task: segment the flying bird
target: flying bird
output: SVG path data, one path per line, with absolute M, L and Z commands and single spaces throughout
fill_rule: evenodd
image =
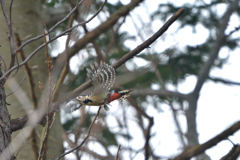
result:
M 132 91 L 132 89 L 119 91 L 110 91 L 110 89 L 113 85 L 115 80 L 115 69 L 111 66 L 107 64 L 104 62 L 100 62 L 100 64 L 94 63 L 96 64 L 89 66 L 91 67 L 87 69 L 87 75 L 90 80 L 91 80 L 93 87 L 93 88 L 92 92 L 88 95 L 81 95 L 76 97 L 74 101 L 81 105 L 78 106 L 79 109 L 82 105 L 97 106 L 101 106 L 103 105 L 105 110 L 109 110 L 108 104 L 115 100 L 117 100 L 121 101 L 125 99 L 129 96 Z

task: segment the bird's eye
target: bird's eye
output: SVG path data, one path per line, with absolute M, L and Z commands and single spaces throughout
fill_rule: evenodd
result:
M 82 96 L 79 96 L 75 98 L 77 99 L 75 100 L 82 101 Z

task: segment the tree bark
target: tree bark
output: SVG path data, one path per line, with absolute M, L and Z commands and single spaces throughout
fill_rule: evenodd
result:
M 43 33 L 44 29 L 41 16 L 42 13 L 41 10 L 42 7 L 39 1 L 21 0 L 13 1 L 12 12 L 12 25 L 14 32 L 18 34 L 22 43 L 28 39 L 36 36 Z M 19 89 L 10 96 L 8 96 L 6 101 L 11 104 L 8 108 L 12 119 L 20 117 L 29 113 L 34 109 L 30 91 L 29 83 L 26 77 L 22 85 L 20 89 Z M 28 63 L 32 72 L 33 77 L 34 81 L 34 89 L 36 93 L 37 99 L 43 94 L 39 87 L 38 82 L 45 84 L 46 80 L 48 79 L 47 64 L 45 63 L 46 59 L 45 51 L 42 50 L 36 54 Z M 49 135 L 49 140 L 47 144 L 48 150 L 49 155 L 57 155 L 61 153 L 63 148 L 62 145 L 63 140 L 61 134 L 59 134 L 60 127 L 60 123 L 59 116 L 57 115 L 53 126 Z M 29 159 L 33 160 L 38 157 L 39 143 L 39 138 L 38 134 L 41 135 L 42 130 L 42 126 L 40 126 L 35 133 L 35 138 L 28 141 L 26 141 L 26 145 L 20 151 L 17 157 L 19 159 Z M 8 39 L 8 29 L 3 15 L 1 11 L 0 15 L 1 27 L 0 33 L 1 55 L 8 67 L 10 60 L 10 49 Z M 6 93 L 8 94 L 16 90 L 20 84 L 23 79 L 25 72 L 22 67 L 18 71 L 16 75 L 12 78 L 6 81 Z M 43 39 L 36 41 L 32 42 L 23 48 L 23 51 L 26 57 L 28 55 L 41 44 L 43 43 Z M 17 134 L 24 136 L 24 134 L 21 130 L 18 132 L 13 132 L 13 141 Z M 5 5 L 8 12 L 10 1 L 5 1 Z M 18 61 L 21 62 L 18 52 Z M 10 76 L 14 74 L 14 71 Z M 15 49 L 17 48 L 15 45 Z
M 6 98 L 4 86 L 3 87 L 4 83 L 3 81 L 0 81 L 0 143 L 0 154 L 1 152 L 1 155 L 4 150 L 4 154 L 0 156 L 3 157 L 5 157 L 5 154 L 7 157 L 11 157 L 11 160 L 15 159 L 11 156 L 12 155 L 11 148 L 12 147 L 7 147 L 10 145 L 11 141 L 11 134 L 10 121 L 10 117 L 6 104 Z M 0 76 L 2 76 L 1 67 L 1 63 L 0 66 Z M 7 151 L 5 150 L 6 148 L 7 150 Z

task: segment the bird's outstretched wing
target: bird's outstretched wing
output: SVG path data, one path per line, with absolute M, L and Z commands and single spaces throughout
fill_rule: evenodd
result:
M 95 64 L 90 66 L 91 67 L 87 69 L 87 75 L 91 80 L 94 88 L 91 94 L 91 96 L 96 96 L 100 94 L 103 96 L 106 96 L 111 87 L 112 87 L 115 80 L 115 69 L 107 64 L 101 61 L 99 66 L 96 62 Z

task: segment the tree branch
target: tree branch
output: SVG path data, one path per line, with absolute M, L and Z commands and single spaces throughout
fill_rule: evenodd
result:
M 31 69 L 28 63 L 26 63 L 24 64 L 25 68 L 25 69 L 27 73 L 30 86 L 30 91 L 32 99 L 34 106 L 34 108 L 37 108 L 37 98 L 34 87 L 35 85 L 34 80 Z M 18 47 L 21 46 L 21 41 L 19 35 L 20 34 L 15 33 L 15 38 L 16 44 Z M 20 49 L 19 54 L 20 52 L 20 56 L 23 62 L 26 58 L 25 55 L 22 49 L 21 51 Z
M 70 32 L 74 29 L 89 22 L 95 17 L 97 16 L 97 15 L 102 9 L 107 0 L 105 0 L 105 2 L 95 14 L 90 18 L 88 20 L 78 24 L 74 26 L 69 29 L 66 30 L 57 36 L 56 36 L 48 41 L 47 44 L 51 43 L 52 42 L 60 37 L 65 35 Z M 23 62 L 17 65 L 10 68 L 9 69 L 0 79 L 1 80 L 14 70 L 23 65 L 31 59 L 38 51 L 44 47 L 45 47 L 45 43 L 44 43 L 38 47 L 27 57 L 26 58 Z M 26 42 L 20 46 L 23 46 L 18 48 L 16 52 L 17 52 L 22 49 L 22 47 L 24 47 L 23 45 L 27 45 L 26 44 Z M 35 37 L 37 39 L 30 39 L 33 40 L 29 42 L 29 43 L 38 39 L 40 39 Z M 65 56 L 66 55 L 62 54 L 60 55 L 61 58 L 59 59 L 63 59 L 62 58 L 61 55 L 64 55 L 62 56 L 65 57 Z M 48 35 L 52 30 L 50 29 L 48 33 L 45 35 Z M 43 36 L 42 34 L 40 38 L 44 37 Z M 64 19 L 67 17 L 68 17 L 67 15 Z M 72 12 L 73 11 L 69 12 L 72 13 Z
M 184 13 L 185 9 L 182 8 L 175 14 L 161 27 L 159 31 L 158 31 L 151 37 L 133 50 L 128 53 L 112 65 L 116 70 L 119 67 L 134 56 L 141 52 L 142 50 L 146 48 L 164 33 L 173 22 L 175 21 Z M 85 90 L 91 86 L 91 81 L 89 80 L 81 85 L 81 86 L 77 88 L 66 96 L 53 103 L 51 107 L 53 109 L 49 112 L 52 113 L 57 111 L 60 109 L 61 105 L 64 105 L 64 103 L 75 97 Z M 27 116 L 26 116 L 11 120 L 11 127 L 12 131 L 15 131 L 21 129 L 27 121 L 28 120 Z M 53 68 L 58 69 L 60 71 L 62 66 L 60 66 L 64 63 L 64 59 L 57 59 L 60 61 L 56 67 L 56 64 Z M 180 94 L 176 94 L 175 92 L 167 91 L 160 91 L 163 93 L 169 93 L 170 96 L 171 92 L 174 95 L 182 95 Z M 119 10 L 122 12 L 126 10 L 129 12 L 129 7 L 122 9 Z M 45 121 L 38 122 L 43 125 Z M 85 35 L 92 34 L 90 31 L 89 33 Z M 57 74 L 53 69 L 53 73 Z M 58 58 L 62 57 L 63 53 Z M 114 18 L 110 18 L 114 20 L 116 19 Z M 134 2 L 132 0 L 132 2 L 130 4 Z M 136 6 L 138 3 L 137 4 L 134 3 Z M 74 45 L 73 47 L 70 48 L 74 48 Z M 97 31 L 98 30 L 94 31 L 97 32 Z
M 146 48 L 150 47 L 148 46 L 150 45 L 166 31 L 173 23 L 174 22 L 186 11 L 184 10 L 186 9 L 182 8 L 178 10 L 164 25 L 152 36 L 140 45 L 138 46 L 134 49 L 125 55 L 119 60 L 112 65 L 112 67 L 117 68 L 121 66 L 123 64 L 128 60 L 132 58 Z
M 15 57 L 16 55 L 14 49 L 14 41 L 13 32 L 11 18 L 11 13 L 13 0 L 11 0 L 9 12 L 9 17 L 8 15 L 5 7 L 4 0 L 2 0 L 0 1 L 3 14 L 6 20 L 9 32 L 8 35 L 9 33 L 8 37 L 10 46 L 11 56 L 11 61 L 9 67 L 9 69 L 13 67 L 15 63 Z M 9 76 L 11 72 L 10 72 L 5 76 L 7 77 Z
M 229 152 L 229 153 L 222 157 L 220 160 L 235 160 L 239 157 L 240 153 L 240 145 L 234 145 L 233 147 Z
M 48 35 L 49 34 L 61 24 L 69 18 L 75 11 L 78 7 L 79 6 L 82 4 L 83 0 L 82 0 L 75 6 L 76 7 L 72 9 L 67 16 L 65 16 L 62 20 L 57 23 L 51 28 L 50 28 L 48 33 L 45 35 Z M 19 47 L 16 51 L 17 52 L 19 52 L 22 48 L 23 50 L 23 47 L 30 43 L 39 39 L 45 36 L 43 35 L 45 34 L 42 34 L 38 36 L 28 40 Z
M 62 154 L 57 158 L 55 159 L 58 160 L 64 156 L 70 153 L 71 153 L 76 150 L 80 148 L 86 141 L 89 137 L 90 135 L 91 130 L 93 126 L 93 125 L 95 122 L 100 112 L 101 108 L 100 106 L 96 115 L 89 128 L 87 132 L 87 136 L 85 137 L 81 143 L 81 144 L 70 150 L 69 151 Z
M 197 101 L 199 97 L 199 93 L 206 79 L 209 77 L 209 73 L 211 68 L 214 63 L 214 62 L 218 55 L 221 48 L 224 44 L 226 42 L 226 38 L 225 31 L 229 21 L 230 17 L 235 10 L 237 9 L 239 0 L 235 0 L 235 1 L 231 3 L 220 21 L 221 22 L 218 31 L 217 29 L 216 39 L 210 52 L 208 60 L 204 63 L 200 71 L 199 70 L 198 79 L 196 85 L 192 93 L 189 94 L 188 103 L 189 101 L 189 106 L 187 111 L 186 112 L 187 124 L 187 128 L 188 128 L 186 136 L 188 141 L 188 145 L 190 146 L 194 146 L 198 144 L 199 144 L 198 137 L 196 122 Z M 202 155 L 205 156 L 206 159 L 206 155 Z
M 206 142 L 201 145 L 197 145 L 184 151 L 184 152 L 175 158 L 173 159 L 176 160 L 189 160 L 190 158 L 195 156 L 214 146 L 220 142 L 221 141 L 227 139 L 227 137 L 228 137 L 233 134 L 238 130 L 240 129 L 240 121 L 238 121 L 238 122 L 234 124 L 230 127 L 218 135 Z
M 235 82 L 233 81 L 220 78 L 216 78 L 215 76 L 215 78 L 211 77 L 209 77 L 209 79 L 215 82 L 220 82 L 225 84 L 236 85 L 240 85 L 240 82 Z
M 170 91 L 162 89 L 158 90 L 154 90 L 147 88 L 143 88 L 145 89 L 134 89 L 134 91 L 130 94 L 133 96 L 138 96 L 153 95 L 164 96 L 164 97 L 168 96 L 173 97 L 178 97 L 186 100 L 187 98 L 188 100 L 188 95 L 186 94 L 184 94 L 177 92 Z
M 238 8 L 238 4 L 239 0 L 234 0 L 236 1 L 232 2 L 228 9 L 222 18 L 221 21 L 219 29 L 217 32 L 217 37 L 209 56 L 209 59 L 205 62 L 198 75 L 198 79 L 197 83 L 193 92 L 193 94 L 199 94 L 200 91 L 206 79 L 208 78 L 210 70 L 215 60 L 216 59 L 221 48 L 224 44 L 226 42 L 226 38 L 225 31 L 228 25 L 228 24 L 230 17 L 234 11 Z

